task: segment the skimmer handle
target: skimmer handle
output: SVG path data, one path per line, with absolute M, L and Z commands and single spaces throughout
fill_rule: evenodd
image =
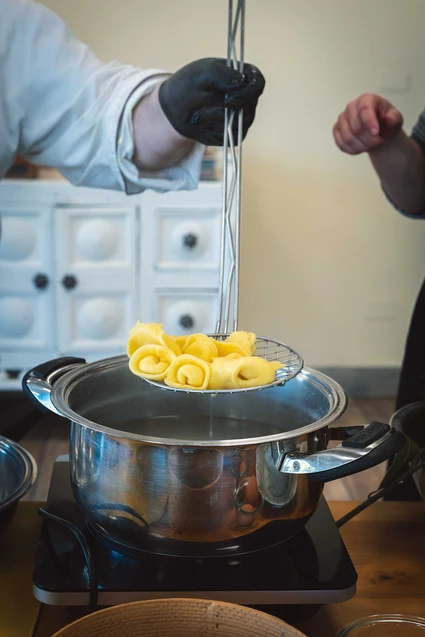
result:
M 221 240 L 220 272 L 216 332 L 221 333 L 226 333 L 237 330 L 238 321 L 239 289 L 240 235 L 241 189 L 241 174 L 243 125 L 243 110 L 236 111 L 226 108 L 225 113 L 223 149 L 223 164 L 222 187 L 223 194 Z M 245 0 L 237 0 L 235 9 L 233 0 L 229 0 L 228 33 L 227 64 L 243 74 L 244 62 L 245 10 Z M 237 137 L 237 148 L 233 134 L 234 118 L 238 118 Z M 239 57 L 236 51 L 239 47 Z

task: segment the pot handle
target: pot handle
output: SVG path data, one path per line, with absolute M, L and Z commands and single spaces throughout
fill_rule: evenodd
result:
M 86 363 L 85 359 L 73 357 L 61 357 L 39 365 L 26 373 L 23 378 L 22 383 L 22 388 L 24 392 L 39 409 L 44 412 L 53 412 L 61 416 L 63 415 L 56 409 L 51 400 L 51 393 L 54 383 L 62 376 L 76 366 Z
M 309 455 L 293 453 L 289 453 L 284 456 L 280 465 L 280 472 L 294 474 L 306 474 L 311 481 L 324 483 L 351 475 L 375 466 L 391 458 L 402 449 L 405 443 L 405 436 L 387 424 L 377 422 L 373 422 L 343 441 L 341 445 Z

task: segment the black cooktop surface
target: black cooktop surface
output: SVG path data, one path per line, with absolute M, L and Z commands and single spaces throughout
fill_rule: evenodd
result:
M 65 456 L 55 462 L 46 511 L 70 522 L 80 530 L 91 555 L 92 569 L 88 568 L 87 561 L 76 535 L 55 520 L 45 519 L 40 537 L 33 578 L 35 596 L 46 604 L 85 605 L 89 603 L 90 589 L 99 606 L 160 597 L 201 597 L 245 604 L 319 604 L 343 601 L 354 596 L 357 575 L 324 497 L 302 533 L 274 547 L 251 554 L 247 560 L 240 557 L 223 562 L 214 559 L 189 561 L 178 558 L 157 558 L 151 555 L 137 559 L 123 555 L 101 543 L 86 526 L 84 518 L 73 497 L 69 476 L 69 464 Z

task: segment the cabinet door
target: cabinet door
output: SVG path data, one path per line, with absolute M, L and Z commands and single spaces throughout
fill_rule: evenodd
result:
M 156 208 L 153 221 L 153 267 L 162 272 L 178 272 L 185 274 L 196 271 L 201 276 L 207 272 L 216 273 L 219 265 L 221 226 L 221 215 L 219 209 L 196 209 L 180 206 L 165 206 Z
M 182 334 L 194 332 L 214 332 L 217 313 L 217 290 L 219 283 L 221 236 L 221 186 L 213 184 L 200 184 L 200 188 L 192 192 L 173 192 L 162 194 L 146 192 L 141 197 L 143 230 L 140 238 L 141 270 L 138 318 L 142 321 L 162 322 L 167 333 Z
M 0 348 L 2 352 L 26 353 L 28 365 L 49 355 L 54 346 L 55 335 L 54 330 L 52 264 L 51 209 L 47 207 L 20 206 L 0 204 L 0 213 L 2 229 L 0 241 Z
M 134 322 L 135 312 L 135 296 L 137 224 L 137 208 L 128 206 L 83 207 L 75 205 L 56 209 L 57 311 L 58 341 L 61 353 L 74 353 L 106 355 L 120 354 L 126 351 L 128 331 Z
M 153 312 L 150 320 L 161 322 L 166 333 L 176 335 L 181 335 L 195 333 L 214 333 L 216 325 L 217 290 L 176 289 L 170 290 L 154 290 Z

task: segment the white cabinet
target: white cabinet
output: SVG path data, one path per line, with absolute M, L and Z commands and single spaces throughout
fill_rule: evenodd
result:
M 152 316 L 158 317 L 157 320 L 163 323 L 165 331 L 170 334 L 174 334 L 178 335 L 195 332 L 199 332 L 214 333 L 216 321 L 217 291 L 213 291 L 196 289 L 181 289 L 177 288 L 173 290 L 166 290 L 158 289 L 154 291 L 153 311 Z
M 58 346 L 62 354 L 100 355 L 104 352 L 121 354 L 129 329 L 135 321 L 136 311 L 137 206 L 114 206 L 92 207 L 72 205 L 68 206 L 57 206 L 55 210 L 55 258 L 57 287 L 56 322 L 58 326 Z
M 51 355 L 54 348 L 54 324 L 53 311 L 54 293 L 52 285 L 52 254 L 50 248 L 50 233 L 52 213 L 50 208 L 36 205 L 18 205 L 12 203 L 0 207 L 1 213 L 2 234 L 0 244 L 0 366 L 12 370 L 19 370 L 22 365 L 28 366 L 40 360 L 40 356 Z
M 167 333 L 211 332 L 215 330 L 221 242 L 221 183 L 201 183 L 196 191 L 160 194 L 149 192 L 134 196 L 94 189 L 76 188 L 64 182 L 22 181 L 4 181 L 0 186 L 0 213 L 2 228 L 0 243 L 0 386 L 11 386 L 10 376 L 21 376 L 30 367 L 56 356 L 74 355 L 93 360 L 125 352 L 128 330 L 136 320 L 162 322 Z
M 194 270 L 211 271 L 215 272 L 217 267 L 217 255 L 219 248 L 221 226 L 220 209 L 208 209 L 204 211 L 197 209 L 188 209 L 181 207 L 160 207 L 153 209 L 154 219 L 155 254 L 153 256 L 153 264 L 156 269 L 163 272 L 170 271 L 179 271 L 183 274 Z
M 194 332 L 215 332 L 221 241 L 221 187 L 217 184 L 209 184 L 198 190 L 192 197 L 187 193 L 169 193 L 162 195 L 147 192 L 143 200 L 141 247 L 142 272 L 149 273 L 149 287 L 140 299 L 139 312 L 142 320 L 162 322 L 166 331 L 177 335 Z

